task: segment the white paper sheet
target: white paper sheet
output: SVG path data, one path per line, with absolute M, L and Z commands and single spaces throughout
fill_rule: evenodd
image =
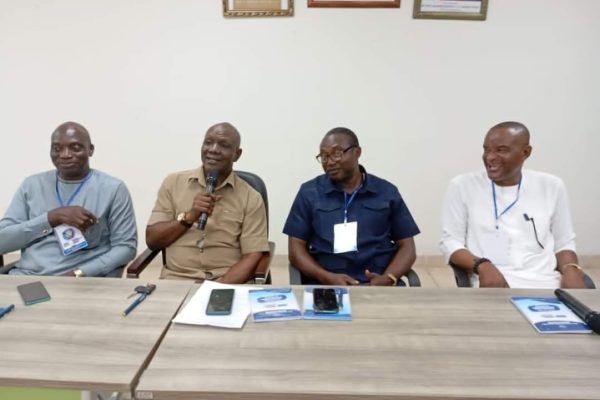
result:
M 250 307 L 248 293 L 249 289 L 257 289 L 257 287 L 240 285 L 229 285 L 211 281 L 204 281 L 202 285 L 196 292 L 189 301 L 180 311 L 173 320 L 174 323 L 201 325 L 206 325 L 229 328 L 242 328 L 250 312 Z M 206 309 L 211 291 L 214 289 L 224 289 L 226 288 L 233 288 L 235 292 L 231 314 L 219 316 L 206 315 Z

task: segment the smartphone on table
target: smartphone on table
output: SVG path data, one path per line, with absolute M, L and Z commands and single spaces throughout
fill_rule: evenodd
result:
M 338 297 L 335 289 L 329 288 L 313 288 L 313 308 L 315 313 L 335 313 L 339 312 L 340 308 L 340 304 L 338 302 Z
M 17 289 L 21 296 L 25 305 L 30 305 L 50 300 L 50 296 L 46 289 L 41 281 L 38 281 L 19 285 L 18 284 Z
M 235 290 L 233 289 L 212 289 L 207 306 L 206 311 L 206 315 L 229 315 L 231 314 Z

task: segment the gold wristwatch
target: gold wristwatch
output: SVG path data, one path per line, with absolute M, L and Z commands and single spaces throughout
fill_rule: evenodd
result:
M 193 225 L 193 223 L 191 223 L 186 220 L 186 216 L 187 214 L 186 212 L 182 212 L 177 215 L 177 220 L 179 223 L 187 228 L 191 228 Z
M 73 272 L 75 276 L 75 277 L 80 278 L 80 277 L 84 277 L 85 275 L 83 271 L 80 269 L 78 268 L 73 271 Z

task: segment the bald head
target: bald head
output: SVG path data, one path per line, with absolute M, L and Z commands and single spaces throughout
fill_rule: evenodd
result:
M 531 154 L 532 149 L 529 144 L 530 136 L 528 129 L 521 123 L 508 121 L 498 124 L 492 127 L 485 136 L 483 147 L 484 148 L 483 161 L 489 178 L 495 183 L 500 186 L 510 186 L 517 185 L 521 179 L 522 168 L 525 161 Z
M 222 122 L 216 124 L 212 126 L 207 130 L 207 134 L 210 133 L 214 133 L 218 132 L 225 133 L 230 136 L 234 143 L 236 147 L 240 147 L 241 141 L 241 137 L 237 129 L 231 124 L 227 122 Z
M 54 131 L 52 135 L 52 140 L 58 135 L 62 133 L 66 134 L 67 132 L 71 135 L 76 134 L 79 136 L 80 140 L 87 142 L 88 145 L 91 145 L 91 139 L 89 133 L 85 127 L 78 123 L 73 121 L 69 121 L 63 123 L 57 127 Z
M 515 141 L 522 145 L 529 145 L 530 139 L 530 134 L 528 128 L 523 124 L 519 122 L 511 121 L 506 121 L 495 125 L 489 130 L 487 135 L 489 135 L 494 131 L 503 131 L 514 138 Z
M 74 122 L 65 122 L 57 127 L 51 135 L 51 158 L 58 171 L 59 176 L 64 180 L 75 181 L 85 178 L 89 172 L 89 157 L 93 156 L 94 148 L 88 132 L 81 124 Z
M 222 182 L 231 172 L 233 168 L 233 163 L 237 161 L 243 152 L 240 146 L 241 139 L 238 131 L 231 123 L 223 122 L 211 126 L 206 132 L 202 146 L 201 155 L 205 175 L 211 172 L 217 172 L 219 177 L 218 182 Z

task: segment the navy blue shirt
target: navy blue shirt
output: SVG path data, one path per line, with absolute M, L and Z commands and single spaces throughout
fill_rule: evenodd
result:
M 347 222 L 357 221 L 357 251 L 333 254 L 334 224 L 344 223 L 344 210 L 345 200 L 344 191 L 336 186 L 325 173 L 303 184 L 294 201 L 282 232 L 305 241 L 309 244 L 309 251 L 317 263 L 331 272 L 347 274 L 362 283 L 369 282 L 364 273 L 365 268 L 382 275 L 397 250 L 395 241 L 415 236 L 420 232 L 397 188 L 389 182 L 365 172 L 364 168 L 360 166 L 365 178 L 363 184 L 350 204 L 347 211 Z M 309 280 L 309 284 L 319 282 Z

